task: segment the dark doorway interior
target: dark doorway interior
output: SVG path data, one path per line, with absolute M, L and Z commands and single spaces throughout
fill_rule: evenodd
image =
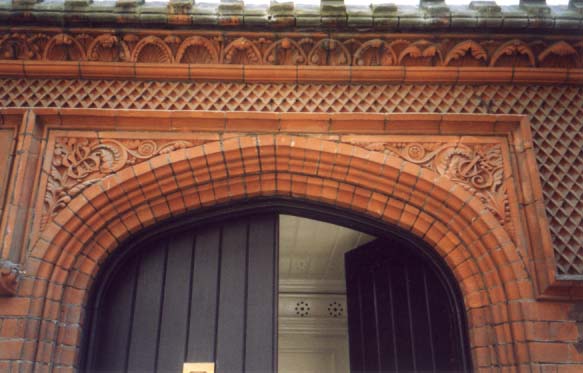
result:
M 431 264 L 415 254 L 415 250 L 406 242 L 398 240 L 377 239 L 345 254 L 350 356 L 351 372 L 421 371 L 425 372 L 448 371 L 469 371 L 469 363 L 466 359 L 461 310 L 456 307 L 454 294 L 442 280 Z
M 455 281 L 444 264 L 425 244 L 404 232 L 389 229 L 382 223 L 348 212 L 339 212 L 326 207 L 308 205 L 304 208 L 296 203 L 271 201 L 267 204 L 248 205 L 237 211 L 199 213 L 195 218 L 177 220 L 151 230 L 118 250 L 98 278 L 91 298 L 80 365 L 83 371 L 139 372 L 181 372 L 184 362 L 216 362 L 216 372 L 264 372 L 277 370 L 278 276 L 278 213 L 301 215 L 349 227 L 380 238 L 346 254 L 347 296 L 351 371 L 470 370 L 463 302 Z

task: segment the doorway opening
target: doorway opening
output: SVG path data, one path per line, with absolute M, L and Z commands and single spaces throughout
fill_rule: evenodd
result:
M 181 372 L 184 363 L 213 362 L 217 372 L 327 372 L 417 370 L 469 370 L 468 345 L 463 303 L 457 284 L 440 258 L 410 234 L 387 228 L 384 224 L 348 211 L 341 213 L 324 206 L 270 201 L 266 203 L 248 204 L 237 210 L 213 210 L 168 222 L 134 239 L 113 255 L 96 281 L 89 304 L 80 367 L 85 371 L 106 371 Z
M 282 373 L 303 372 L 330 372 L 347 373 L 350 369 L 344 255 L 351 250 L 373 240 L 373 236 L 338 225 L 291 215 L 280 215 L 279 220 L 279 271 L 278 354 L 278 371 Z

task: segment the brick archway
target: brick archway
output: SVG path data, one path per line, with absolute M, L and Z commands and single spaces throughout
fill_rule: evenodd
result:
M 532 284 L 523 261 L 507 233 L 477 199 L 446 178 L 400 159 L 350 145 L 291 135 L 259 135 L 238 137 L 168 153 L 110 175 L 83 191 L 44 230 L 31 255 L 30 266 L 39 266 L 30 272 L 37 273 L 35 288 L 46 297 L 33 311 L 42 320 L 37 330 L 38 321 L 29 321 L 28 331 L 38 330 L 38 343 L 23 350 L 23 359 L 54 366 L 73 367 L 78 354 L 84 306 L 93 280 L 104 260 L 131 235 L 167 218 L 200 208 L 260 196 L 290 196 L 357 211 L 407 230 L 426 241 L 443 257 L 458 281 L 463 294 L 469 325 L 471 349 L 475 367 L 512 366 L 529 361 L 521 315 L 515 312 L 509 303 L 533 294 Z

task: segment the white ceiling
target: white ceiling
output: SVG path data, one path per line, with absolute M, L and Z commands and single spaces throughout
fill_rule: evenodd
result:
M 306 285 L 315 289 L 303 289 L 309 292 L 317 292 L 319 287 L 322 292 L 336 291 L 340 285 L 344 289 L 344 253 L 367 242 L 371 241 L 374 237 L 351 229 L 319 221 L 287 215 L 281 215 L 279 233 L 279 268 L 280 288 L 282 283 L 300 285 Z

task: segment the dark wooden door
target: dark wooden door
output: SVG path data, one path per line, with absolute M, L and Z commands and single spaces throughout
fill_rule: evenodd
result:
M 226 222 L 202 229 L 169 235 L 147 243 L 121 264 L 107 279 L 95 299 L 85 363 L 86 371 L 131 372 L 182 372 L 183 362 L 216 362 L 216 372 L 243 372 L 274 371 L 276 362 L 277 272 L 277 215 L 268 215 Z
M 377 240 L 345 253 L 350 362 L 352 372 L 419 371 L 442 371 L 446 370 L 469 371 L 469 362 L 460 300 L 450 288 L 447 280 L 436 269 L 436 264 L 412 252 L 416 249 L 406 242 Z

